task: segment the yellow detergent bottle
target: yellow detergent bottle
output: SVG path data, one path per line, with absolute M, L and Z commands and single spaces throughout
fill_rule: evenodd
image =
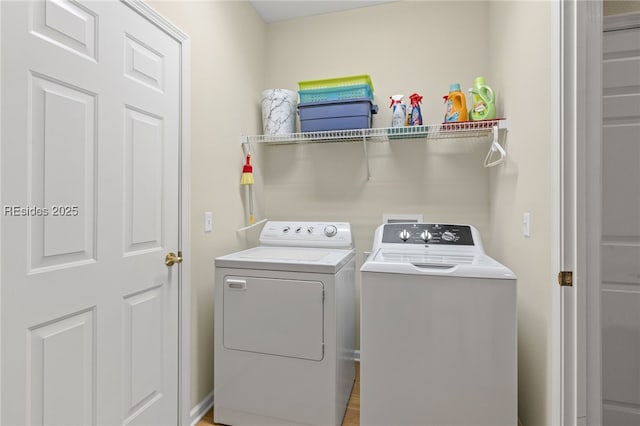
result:
M 472 107 L 469 116 L 472 121 L 495 119 L 496 115 L 495 96 L 493 90 L 487 84 L 486 86 L 484 77 L 477 77 L 474 82 L 474 86 L 469 90 L 472 95 Z
M 466 103 L 466 99 L 463 92 L 461 91 L 459 83 L 450 84 L 450 89 L 449 94 L 443 97 L 446 104 L 446 111 L 444 120 L 446 123 L 453 122 L 467 121 L 468 113 Z

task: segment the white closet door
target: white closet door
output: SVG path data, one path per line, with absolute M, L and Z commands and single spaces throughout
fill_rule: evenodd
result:
M 177 42 L 122 2 L 49 0 L 34 2 L 2 2 L 2 177 L 2 335 L 2 425 L 174 425 L 178 423 L 178 269 L 164 266 L 165 253 L 178 250 L 178 200 L 180 49 Z

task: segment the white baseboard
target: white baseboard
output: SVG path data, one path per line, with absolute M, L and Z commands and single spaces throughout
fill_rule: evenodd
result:
M 191 426 L 196 426 L 197 424 L 206 414 L 213 406 L 214 394 L 212 389 L 205 397 L 205 398 L 193 407 L 190 412 Z
M 360 350 L 354 350 L 353 355 L 354 353 L 354 357 L 353 357 L 355 361 L 359 362 L 360 360 Z

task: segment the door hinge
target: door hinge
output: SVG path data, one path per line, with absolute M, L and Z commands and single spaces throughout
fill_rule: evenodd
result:
M 558 274 L 558 282 L 560 286 L 574 287 L 573 286 L 573 275 L 572 271 L 560 271 Z

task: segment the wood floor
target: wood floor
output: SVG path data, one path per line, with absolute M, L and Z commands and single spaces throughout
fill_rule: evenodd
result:
M 359 392 L 360 384 L 359 363 L 356 363 L 356 377 L 352 392 L 343 421 L 342 426 L 359 426 L 360 398 Z M 213 422 L 213 411 L 209 410 L 207 413 L 197 425 L 198 426 L 209 426 L 214 425 L 219 426 L 219 424 Z

